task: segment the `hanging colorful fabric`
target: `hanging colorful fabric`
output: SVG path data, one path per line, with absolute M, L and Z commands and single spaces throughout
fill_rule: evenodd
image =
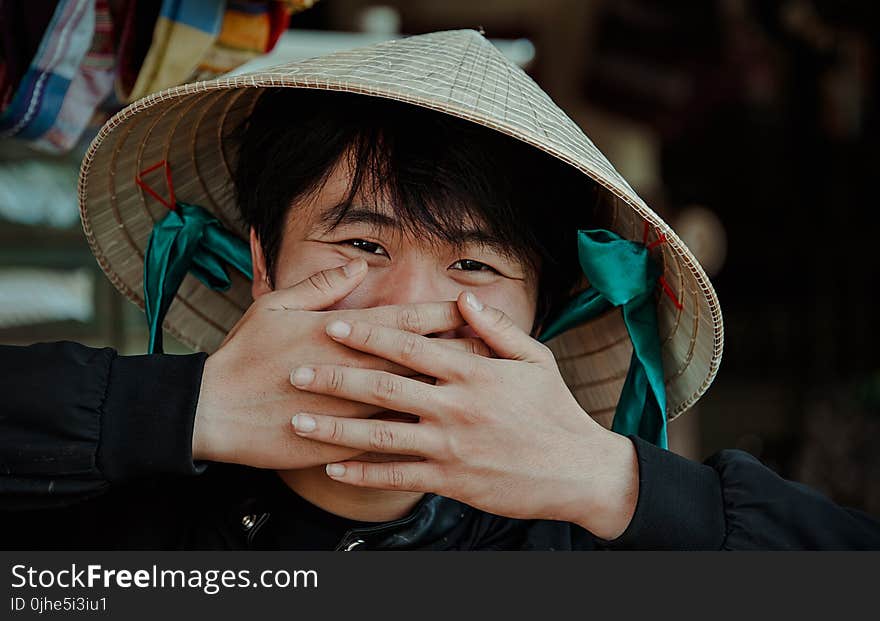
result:
M 152 42 L 127 100 L 132 101 L 154 92 L 186 82 L 198 65 L 200 60 L 211 47 L 220 31 L 226 2 L 222 0 L 163 0 L 161 9 L 153 31 Z
M 56 9 L 56 2 L 49 0 L 43 2 L 29 3 L 26 9 L 22 2 L 0 2 L 0 114 L 6 109 L 35 57 Z
M 113 27 L 108 0 L 95 0 L 94 5 L 94 20 L 92 44 L 75 74 L 64 97 L 52 126 L 41 136 L 32 142 L 33 147 L 51 153 L 66 153 L 76 145 L 96 110 L 112 91 L 115 78 L 115 60 L 113 48 Z
M 58 4 L 37 51 L 8 106 L 0 117 L 0 137 L 15 137 L 28 140 L 40 137 L 52 127 L 64 101 L 72 81 L 76 75 L 85 56 L 91 46 L 95 25 L 95 4 L 93 0 L 62 0 Z
M 546 342 L 561 333 L 600 315 L 613 307 L 622 307 L 624 321 L 633 345 L 633 353 L 629 369 L 615 413 L 611 429 L 625 435 L 636 435 L 662 448 L 667 448 L 666 397 L 654 293 L 661 276 L 661 270 L 651 258 L 649 246 L 625 240 L 611 231 L 599 229 L 578 232 L 579 263 L 591 287 L 572 300 L 569 304 L 541 335 L 540 340 Z
M 282 35 L 288 28 L 292 14 L 310 7 L 314 4 L 314 0 L 228 0 L 220 33 L 212 46 L 203 56 L 196 71 L 190 79 L 195 80 L 211 79 L 231 71 L 261 55 L 271 52 Z
M 151 0 L 129 0 L 116 8 L 115 19 L 115 27 L 116 41 L 115 45 L 117 74 L 115 84 L 115 98 L 119 103 L 130 101 L 130 96 L 150 48 L 153 34 L 161 5 Z

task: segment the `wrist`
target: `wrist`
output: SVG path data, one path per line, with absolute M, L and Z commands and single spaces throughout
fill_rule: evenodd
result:
M 211 461 L 215 460 L 211 447 L 212 410 L 211 397 L 214 391 L 211 384 L 215 374 L 213 356 L 209 356 L 205 362 L 193 423 L 192 436 L 192 461 Z
M 582 510 L 572 521 L 602 539 L 612 540 L 620 536 L 629 525 L 635 512 L 639 493 L 639 469 L 637 452 L 631 440 L 626 437 L 602 428 L 598 441 L 593 448 L 595 468 L 586 474 L 587 479 L 584 483 L 584 488 L 587 492 L 587 497 L 581 505 Z
M 203 416 L 200 412 L 200 408 L 197 408 L 196 415 L 194 421 L 192 440 L 192 457 L 193 461 L 203 461 L 208 460 L 207 453 L 207 448 L 205 439 L 206 433 L 204 429 L 206 424 Z

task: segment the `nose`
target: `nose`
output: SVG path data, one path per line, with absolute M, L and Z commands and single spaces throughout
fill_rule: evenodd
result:
M 370 283 L 373 295 L 370 306 L 406 304 L 455 300 L 462 288 L 445 275 L 445 270 L 439 269 L 435 262 L 427 257 L 414 257 L 398 261 L 393 265 L 374 274 L 374 282 Z

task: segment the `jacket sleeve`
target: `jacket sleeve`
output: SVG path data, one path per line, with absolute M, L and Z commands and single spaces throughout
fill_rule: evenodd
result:
M 204 463 L 193 464 L 191 449 L 193 424 L 206 354 L 182 355 L 119 356 L 113 348 L 96 349 L 69 342 L 35 344 L 27 347 L 0 346 L 0 389 L 5 403 L 0 414 L 0 506 L 4 510 L 23 510 L 59 507 L 102 494 L 109 486 L 130 480 L 159 476 L 183 476 L 199 474 L 207 467 Z
M 826 497 L 805 485 L 783 479 L 748 453 L 737 450 L 722 450 L 702 465 L 656 447 L 636 437 L 632 437 L 638 454 L 640 487 L 636 511 L 626 531 L 614 541 L 601 541 L 600 546 L 611 549 L 705 549 L 709 550 L 786 549 L 880 549 L 880 523 L 863 513 L 836 505 Z

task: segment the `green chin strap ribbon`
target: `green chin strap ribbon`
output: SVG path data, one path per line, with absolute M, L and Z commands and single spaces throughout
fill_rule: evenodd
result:
M 177 202 L 175 210 L 171 210 L 155 224 L 150 237 L 144 260 L 144 290 L 146 315 L 149 327 L 149 353 L 159 353 L 163 352 L 162 325 L 166 314 L 186 274 L 191 273 L 209 288 L 219 291 L 227 291 L 232 284 L 223 262 L 232 266 L 249 279 L 253 278 L 249 245 L 228 230 L 213 216 L 200 206 Z
M 661 355 L 653 293 L 660 271 L 650 258 L 647 246 L 624 240 L 606 229 L 578 232 L 579 262 L 592 287 L 575 298 L 541 335 L 541 341 L 546 341 L 616 306 L 622 306 L 625 323 L 634 346 L 633 356 L 613 422 L 613 430 L 624 435 L 637 435 L 663 448 L 667 447 L 665 410 L 666 404 Z M 149 353 L 162 353 L 162 323 L 184 277 L 190 272 L 212 290 L 225 291 L 232 285 L 223 263 L 227 263 L 252 280 L 252 267 L 249 245 L 224 228 L 220 222 L 201 207 L 179 202 L 153 228 L 145 256 L 144 275 L 145 308 L 150 332 Z
M 636 435 L 662 448 L 667 448 L 666 396 L 654 292 L 662 271 L 651 258 L 645 245 L 625 240 L 609 230 L 578 231 L 578 251 L 580 265 L 591 286 L 571 301 L 540 335 L 540 340 L 544 342 L 615 307 L 622 307 L 624 321 L 633 345 L 633 354 L 612 424 L 613 431 L 625 435 Z

